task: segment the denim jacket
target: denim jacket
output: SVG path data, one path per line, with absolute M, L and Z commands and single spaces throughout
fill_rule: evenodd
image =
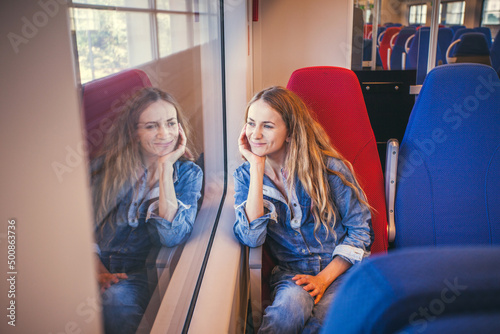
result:
M 147 188 L 148 170 L 143 174 L 138 183 L 136 191 L 129 189 L 122 194 L 121 199 L 112 214 L 108 215 L 107 219 L 113 219 L 113 223 L 108 223 L 95 227 L 96 247 L 102 262 L 112 272 L 124 272 L 128 273 L 141 270 L 145 267 L 145 262 L 152 245 L 172 247 L 185 241 L 190 235 L 197 212 L 197 202 L 201 195 L 201 191 L 203 175 L 200 167 L 190 161 L 177 161 L 174 165 L 173 179 L 178 205 L 178 209 L 174 219 L 170 221 L 158 216 L 159 198 L 159 181 L 148 192 Z
M 321 243 L 317 241 L 314 235 L 314 217 L 311 211 L 311 199 L 296 177 L 295 184 L 295 189 L 286 189 L 291 205 L 289 208 L 286 200 L 270 179 L 264 174 L 263 191 L 265 214 L 249 223 L 245 210 L 250 181 L 250 164 L 246 161 L 234 172 L 235 186 L 235 199 L 236 221 L 233 228 L 236 236 L 242 243 L 250 247 L 256 247 L 261 245 L 267 240 L 271 252 L 281 267 L 302 273 L 316 275 L 330 263 L 334 256 L 339 256 L 353 264 L 357 263 L 370 254 L 370 249 L 373 238 L 373 232 L 371 224 L 371 215 L 369 209 L 358 201 L 352 189 L 344 184 L 337 175 L 329 174 L 328 179 L 333 198 L 336 221 L 333 229 L 334 233 L 326 233 L 325 227 L 321 227 L 315 232 Z M 330 158 L 328 168 L 342 173 L 349 181 L 353 182 L 353 175 L 341 160 Z

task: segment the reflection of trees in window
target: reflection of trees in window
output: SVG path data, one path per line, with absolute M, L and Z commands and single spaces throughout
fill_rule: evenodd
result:
M 72 13 L 75 32 L 79 66 L 82 84 L 120 71 L 124 69 L 141 65 L 155 59 L 168 56 L 174 53 L 185 50 L 200 43 L 200 33 L 197 25 L 199 14 L 199 2 L 194 4 L 190 1 L 157 0 L 155 8 L 152 1 L 148 0 L 74 0 Z
M 483 10 L 482 25 L 500 25 L 500 0 L 485 0 L 483 4 Z
M 464 23 L 465 1 L 456 1 L 454 2 L 448 2 L 440 4 L 440 23 L 444 24 L 453 25 L 460 25 Z
M 127 46 L 127 34 L 125 17 L 125 13 L 105 12 L 88 9 L 75 9 L 74 14 L 76 33 L 77 45 L 81 79 L 83 83 L 115 73 L 130 66 L 129 65 Z

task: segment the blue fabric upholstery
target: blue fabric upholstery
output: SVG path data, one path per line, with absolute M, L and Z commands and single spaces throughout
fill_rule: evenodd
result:
M 427 323 L 423 323 L 419 326 L 408 326 L 396 334 L 441 334 L 445 333 L 462 334 L 478 333 L 483 334 L 498 334 L 500 331 L 500 314 L 493 312 L 491 313 L 476 313 L 464 315 L 463 314 L 455 316 L 441 317 Z
M 499 30 L 491 47 L 490 52 L 490 56 L 492 64 L 492 67 L 498 71 L 499 69 L 500 71 L 500 30 Z
M 440 59 L 444 65 L 445 64 L 447 63 L 446 58 L 446 53 L 448 48 L 452 41 L 453 37 L 453 33 L 452 29 L 448 28 L 439 28 L 438 33 L 438 43 L 440 50 Z
M 391 61 L 391 70 L 402 70 L 402 55 L 405 51 L 405 44 L 407 39 L 416 32 L 416 29 L 412 27 L 406 27 L 402 28 L 397 37 L 394 46 L 392 50 L 390 61 Z
M 485 56 L 483 55 L 489 56 L 490 54 L 489 48 L 487 44 L 486 39 L 483 33 L 479 32 L 473 32 L 471 33 L 466 33 L 461 36 L 461 40 L 456 46 L 455 55 L 456 57 L 461 56 L 474 56 L 478 55 Z
M 463 25 L 454 25 L 449 27 L 451 28 L 454 34 L 457 30 L 465 28 L 467 28 Z
M 453 42 L 461 38 L 461 36 L 465 33 L 469 33 L 476 32 L 472 29 L 468 28 L 462 28 L 455 31 L 452 41 Z M 455 54 L 456 49 L 456 45 L 451 49 L 450 54 L 450 56 L 454 56 Z
M 494 70 L 488 66 L 476 64 L 453 64 L 436 67 L 428 74 L 412 111 L 400 149 L 395 211 L 396 229 L 396 248 L 418 245 L 435 245 L 458 244 L 462 245 L 483 244 L 500 244 L 500 80 Z
M 371 55 L 372 49 L 372 40 L 370 39 L 364 39 L 363 52 L 363 61 L 371 61 L 372 53 Z M 378 51 L 377 49 L 376 56 L 376 66 L 382 66 L 382 62 Z
M 500 317 L 500 265 L 500 247 L 484 246 L 480 247 L 425 247 L 393 251 L 384 256 L 376 256 L 365 260 L 351 270 L 339 288 L 321 333 L 357 333 L 379 333 L 383 334 L 420 332 L 452 317 L 464 317 L 482 315 Z M 446 328 L 442 333 L 455 333 Z
M 485 37 L 487 42 L 488 48 L 491 48 L 492 44 L 492 37 L 490 28 L 486 27 L 478 27 L 474 28 L 474 31 L 482 33 Z
M 427 74 L 427 66 L 429 49 L 430 31 L 430 27 L 421 27 L 417 32 L 414 38 L 412 39 L 409 51 L 406 60 L 406 69 L 417 69 L 417 84 L 422 84 Z M 435 65 L 438 65 L 438 61 L 441 55 L 439 46 L 438 44 L 436 52 L 436 61 Z

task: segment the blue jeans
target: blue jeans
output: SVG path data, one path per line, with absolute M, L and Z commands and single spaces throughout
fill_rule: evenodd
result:
M 122 280 L 109 288 L 101 295 L 102 302 L 105 332 L 107 334 L 122 334 L 135 333 L 139 325 L 148 304 L 150 297 L 146 272 L 139 272 L 141 273 L 128 274 L 128 279 Z
M 296 273 L 277 267 L 273 271 L 270 281 L 273 301 L 272 305 L 268 306 L 265 311 L 259 333 L 287 334 L 296 333 L 319 333 L 329 307 L 332 302 L 338 286 L 341 282 L 344 275 L 339 276 L 326 290 L 321 300 L 315 306 L 314 301 L 314 297 L 310 296 L 308 292 L 304 290 L 302 286 L 297 285 L 292 279 L 296 274 L 305 274 L 303 273 Z

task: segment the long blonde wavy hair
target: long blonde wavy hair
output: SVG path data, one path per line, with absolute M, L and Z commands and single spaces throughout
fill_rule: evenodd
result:
M 351 188 L 360 202 L 371 210 L 373 210 L 366 200 L 366 196 L 356 179 L 352 164 L 341 155 L 331 143 L 329 137 L 321 125 L 315 120 L 305 104 L 296 94 L 282 87 L 274 86 L 263 90 L 255 95 L 247 105 L 245 120 L 247 120 L 250 106 L 258 100 L 262 100 L 280 114 L 285 123 L 290 140 L 287 145 L 287 151 L 284 166 L 287 176 L 286 182 L 289 189 L 293 189 L 296 175 L 312 201 L 311 210 L 315 220 L 314 232 L 317 242 L 322 243 L 315 235 L 322 225 L 326 229 L 327 234 L 333 230 L 337 220 L 335 213 L 332 195 L 328 180 L 328 174 L 337 175 L 345 185 Z M 354 182 L 348 181 L 344 174 L 330 169 L 327 165 L 329 156 L 341 160 L 350 170 L 354 178 Z M 330 227 L 329 222 L 334 222 Z
M 177 119 L 186 134 L 187 140 L 186 151 L 180 160 L 195 160 L 195 155 L 191 138 L 191 130 L 177 101 L 169 94 L 153 87 L 148 87 L 142 89 L 132 96 L 119 111 L 115 121 L 106 135 L 102 146 L 95 159 L 98 163 L 92 171 L 91 175 L 94 215 L 96 224 L 100 226 L 106 221 L 109 214 L 113 213 L 120 199 L 126 192 L 135 187 L 145 168 L 142 157 L 140 145 L 137 138 L 137 124 L 143 111 L 155 102 L 163 100 L 173 105 L 177 112 Z

